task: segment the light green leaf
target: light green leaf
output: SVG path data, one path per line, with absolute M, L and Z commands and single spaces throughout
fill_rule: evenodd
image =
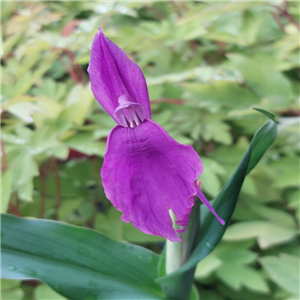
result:
M 40 284 L 34 291 L 35 300 L 66 300 L 66 298 L 62 296 L 55 292 L 55 291 L 45 284 Z
M 22 102 L 14 104 L 13 104 L 8 107 L 7 110 L 8 111 L 16 116 L 26 123 L 31 123 L 33 114 L 37 113 L 41 113 L 44 112 L 43 108 L 41 107 L 37 104 L 29 102 Z
M 229 54 L 229 58 L 234 64 L 241 72 L 245 80 L 250 86 L 255 93 L 262 98 L 268 96 L 275 95 L 289 100 L 292 95 L 292 90 L 290 82 L 280 73 L 267 64 L 264 64 L 262 57 L 260 62 L 259 59 L 250 58 L 239 54 Z
M 209 169 L 205 169 L 205 172 L 204 172 L 200 175 L 202 190 L 210 196 L 215 197 L 218 193 L 221 187 L 221 183 L 220 180 L 216 174 Z
M 226 284 L 233 289 L 237 291 L 241 289 L 243 286 L 255 292 L 266 293 L 269 291 L 268 285 L 259 271 L 253 269 L 247 266 L 234 263 L 232 264 L 227 264 L 220 267 L 216 272 L 217 276 Z
M 73 123 L 76 116 L 77 109 L 78 109 L 76 104 L 74 104 L 64 109 L 59 115 L 56 121 L 56 127 L 60 134 L 64 133 L 72 127 L 72 123 Z
M 221 121 L 217 120 L 217 118 L 205 118 L 204 120 L 205 124 L 204 129 L 202 135 L 204 140 L 207 141 L 213 140 L 220 143 L 227 145 L 230 145 L 232 142 L 232 137 L 229 131 L 230 127 L 225 123 Z
M 115 240 L 120 241 L 126 241 L 136 243 L 143 243 L 163 241 L 166 239 L 158 236 L 145 234 L 135 227 L 130 223 L 126 223 L 121 220 L 122 213 L 113 207 L 111 207 L 106 214 L 97 214 L 95 221 L 95 228 L 104 234 Z
M 89 84 L 85 86 L 79 85 L 75 85 L 70 92 L 67 98 L 66 106 L 71 106 L 75 104 L 76 109 L 76 113 L 74 114 L 73 119 L 76 124 L 83 124 L 84 120 L 85 120 L 93 101 L 95 101 L 93 94 L 91 90 L 90 84 Z
M 14 288 L 16 289 L 9 290 L 5 290 L 1 291 L 1 298 L 4 300 L 22 300 L 24 296 L 24 293 L 22 289 L 20 288 Z
M 239 38 L 244 41 L 246 45 L 250 45 L 254 44 L 257 40 L 260 29 L 264 21 L 265 17 L 263 13 L 254 12 L 249 10 L 244 12 L 243 27 L 242 25 L 241 32 Z
M 69 151 L 69 147 L 63 144 L 61 144 L 59 145 L 53 149 L 53 154 L 56 158 L 64 160 L 68 157 Z
M 165 83 L 174 83 L 186 80 L 200 78 L 198 79 L 206 80 L 212 77 L 212 69 L 208 67 L 199 67 L 183 72 L 172 74 L 168 74 L 154 78 L 150 78 L 150 77 L 147 78 L 147 82 L 148 86 L 150 86 Z
M 51 127 L 45 126 L 35 130 L 32 135 L 30 143 L 30 153 L 33 155 L 41 154 L 49 149 L 55 148 L 55 147 L 59 146 L 59 142 L 57 138 L 57 132 L 54 131 Z
M 258 204 L 253 204 L 251 202 L 249 208 L 259 216 L 260 216 L 265 219 L 271 220 L 275 223 L 281 224 L 284 226 L 295 228 L 295 221 L 293 217 L 293 216 L 282 210 L 272 208 Z
M 236 109 L 248 108 L 253 105 L 257 104 L 259 102 L 259 98 L 257 97 L 247 89 L 239 86 L 237 82 L 226 81 L 224 80 L 220 80 L 218 81 L 213 81 L 209 84 L 189 83 L 184 83 L 183 86 L 186 90 L 191 92 L 201 105 L 202 106 L 207 106 L 218 105 L 234 107 Z
M 21 184 L 20 185 L 18 188 L 18 195 L 20 199 L 28 202 L 32 202 L 33 200 L 32 193 L 33 195 L 33 178 L 31 177 L 29 177 L 28 180 L 27 180 Z
M 234 264 L 247 264 L 252 263 L 256 260 L 257 254 L 247 249 L 237 248 L 233 246 L 227 250 L 226 247 L 221 247 L 215 251 L 215 255 L 217 255 L 219 259 L 228 265 Z
M 3 290 L 12 289 L 20 286 L 21 282 L 20 280 L 10 280 L 1 278 L 1 289 Z
M 194 285 L 193 284 L 191 291 L 190 297 L 189 300 L 201 300 L 200 297 L 199 293 L 196 286 Z
M 94 139 L 92 133 L 78 133 L 65 140 L 64 143 L 70 147 L 80 152 L 90 155 L 94 155 L 102 156 L 103 158 L 105 151 L 106 143 L 101 141 L 94 141 Z
M 21 281 L 19 280 L 12 280 L 2 279 L 1 277 L 1 299 L 6 300 L 19 300 L 23 299 L 24 293 L 22 289 L 20 287 Z
M 29 182 L 30 178 L 31 178 L 39 174 L 38 165 L 34 158 L 32 156 L 28 148 L 24 147 L 22 148 L 18 148 L 9 152 L 7 155 L 7 161 L 8 163 L 11 167 L 13 171 L 13 183 L 12 190 L 14 191 L 16 190 L 26 182 Z
M 195 273 L 195 278 L 199 280 L 200 280 L 207 277 L 220 267 L 222 264 L 222 260 L 217 256 L 213 254 L 211 254 L 205 258 L 200 262 L 197 265 Z
M 59 211 L 58 216 L 59 214 L 59 220 L 66 221 L 69 214 L 73 212 L 76 208 L 80 207 L 79 206 L 83 201 L 84 200 L 80 198 L 76 199 L 72 198 L 72 200 L 66 201 L 68 200 L 63 201 L 60 207 L 59 206 Z
M 3 42 L 2 50 L 4 55 L 7 55 L 12 48 L 17 44 L 20 39 L 20 34 L 14 34 L 10 36 L 5 40 L 4 44 Z
M 2 174 L 1 183 L 1 213 L 6 213 L 6 211 L 7 211 L 10 198 L 13 181 L 13 171 L 12 169 L 8 169 Z
M 224 236 L 224 240 L 230 241 L 250 239 L 251 238 L 257 238 L 258 243 L 262 249 L 270 248 L 271 246 L 278 245 L 289 242 L 297 235 L 297 231 L 295 227 L 288 227 L 281 224 L 271 222 L 259 221 L 250 221 L 248 222 L 240 222 L 233 225 L 229 227 Z
M 272 280 L 279 286 L 285 290 L 299 296 L 299 273 L 300 261 L 299 257 L 289 255 L 285 254 L 281 254 L 279 257 L 269 256 L 263 257 L 259 259 L 263 267 L 266 271 Z

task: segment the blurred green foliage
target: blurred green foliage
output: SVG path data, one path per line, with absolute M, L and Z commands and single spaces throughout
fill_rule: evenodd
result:
M 108 37 L 126 51 L 129 57 L 138 63 L 146 76 L 154 120 L 160 124 L 179 142 L 193 145 L 203 160 L 204 172 L 201 176 L 203 189 L 209 198 L 213 198 L 235 169 L 257 128 L 265 122 L 265 118 L 250 108 L 257 107 L 271 110 L 275 113 L 279 127 L 278 138 L 257 167 L 246 179 L 232 222 L 219 246 L 206 258 L 197 265 L 196 284 L 203 300 L 234 299 L 299 299 L 299 244 L 297 238 L 299 223 L 299 44 L 299 2 L 210 2 L 68 2 L 52 1 L 46 2 L 2 2 L 2 59 L 1 63 L 2 83 L 1 113 L 2 199 L 1 211 L 23 216 L 54 219 L 95 229 L 116 240 L 123 240 L 144 245 L 156 251 L 161 249 L 160 237 L 145 235 L 130 225 L 120 221 L 120 213 L 113 208 L 105 197 L 99 175 L 105 149 L 106 137 L 115 124 L 99 105 L 92 95 L 86 70 L 88 66 L 91 42 L 99 24 Z M 2 299 L 63 299 L 43 283 L 3 280 L 2 285 Z

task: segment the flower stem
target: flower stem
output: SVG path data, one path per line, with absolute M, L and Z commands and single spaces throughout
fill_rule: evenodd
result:
M 187 261 L 195 247 L 197 243 L 197 239 L 199 235 L 200 227 L 200 201 L 196 201 L 189 218 L 189 223 L 184 233 L 181 233 L 180 236 L 182 240 L 181 242 L 175 242 L 167 241 L 166 246 L 166 273 L 169 274 L 179 269 Z M 173 284 L 172 291 L 168 290 L 168 298 L 176 300 L 189 299 L 190 292 L 192 287 L 195 269 L 193 268 L 189 270 L 177 275 L 175 280 L 177 282 Z M 172 219 L 175 224 L 175 216 L 171 214 Z
M 181 265 L 183 265 L 188 259 L 196 246 L 200 231 L 200 202 L 197 198 L 197 201 L 195 203 L 189 218 L 189 223 L 185 232 L 181 235 L 182 239 L 181 246 L 182 249 L 181 254 Z
M 166 243 L 166 273 L 168 274 L 173 272 L 180 268 L 181 264 L 181 242 L 174 242 L 167 240 Z M 173 228 L 177 230 L 178 226 L 176 223 L 176 218 L 174 213 L 170 209 L 170 215 L 172 219 L 173 223 Z

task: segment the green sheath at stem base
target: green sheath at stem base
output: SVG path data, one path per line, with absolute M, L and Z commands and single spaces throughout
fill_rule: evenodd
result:
M 194 249 L 196 245 L 197 236 L 199 236 L 200 226 L 200 201 L 197 199 L 190 215 L 189 222 L 185 232 L 180 234 L 182 242 L 172 242 L 167 239 L 166 246 L 166 273 L 169 274 L 175 271 L 181 267 L 187 260 L 191 254 Z M 192 287 L 195 268 L 194 268 L 182 274 L 180 281 L 177 284 L 177 289 L 173 291 L 173 296 L 169 299 L 180 300 L 185 299 L 189 299 L 190 292 Z M 176 226 L 174 213 L 170 213 L 173 221 L 173 223 Z

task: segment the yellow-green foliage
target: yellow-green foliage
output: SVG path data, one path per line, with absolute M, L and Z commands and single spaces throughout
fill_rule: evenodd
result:
M 116 240 L 124 240 L 149 246 L 153 250 L 160 251 L 162 238 L 145 235 L 131 226 L 120 221 L 120 213 L 113 208 L 105 197 L 99 175 L 105 148 L 106 138 L 114 122 L 101 108 L 91 93 L 87 70 L 91 43 L 99 24 L 107 36 L 127 52 L 141 67 L 148 83 L 153 119 L 162 125 L 179 142 L 193 145 L 200 154 L 204 164 L 204 171 L 201 176 L 203 191 L 212 199 L 236 168 L 254 133 L 265 121 L 265 117 L 250 109 L 257 106 L 275 112 L 279 130 L 275 143 L 257 167 L 246 179 L 232 221 L 221 243 L 211 254 L 198 264 L 196 272 L 196 285 L 201 294 L 201 299 L 299 299 L 299 257 L 297 237 L 299 218 L 299 27 L 299 2 L 278 3 L 246 1 L 242 2 L 131 2 L 51 1 L 46 2 L 2 2 L 2 128 L 1 141 L 2 163 L 2 211 L 29 217 L 41 217 L 93 228 Z M 2 287 L 3 299 L 64 299 L 45 285 L 33 286 L 17 281 L 4 281 Z

